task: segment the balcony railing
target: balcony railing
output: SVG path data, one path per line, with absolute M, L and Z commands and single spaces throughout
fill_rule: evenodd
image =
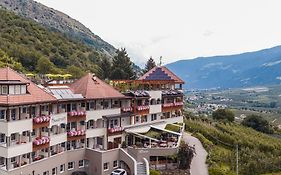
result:
M 111 135 L 119 134 L 123 132 L 124 128 L 122 127 L 116 127 L 118 126 L 111 128 L 108 129 L 108 134 Z
M 48 127 L 49 125 L 49 124 L 51 117 L 48 115 L 43 115 L 41 116 L 35 117 L 33 120 L 33 129 L 41 128 L 44 127 Z
M 85 130 L 71 130 L 73 131 L 69 131 L 67 134 L 67 139 L 68 141 L 77 140 L 85 138 L 86 133 Z
M 72 111 L 67 113 L 67 118 L 68 122 L 73 122 L 77 121 L 86 120 L 86 111 Z
M 133 111 L 132 107 L 122 107 L 121 110 L 123 112 L 132 112 Z
M 47 148 L 49 147 L 50 139 L 49 137 L 45 136 L 41 137 L 37 137 L 33 142 L 33 151 L 41 150 L 42 149 Z

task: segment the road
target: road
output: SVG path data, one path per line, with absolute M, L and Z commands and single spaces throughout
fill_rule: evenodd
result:
M 183 140 L 190 146 L 196 145 L 195 146 L 195 151 L 196 153 L 193 158 L 191 164 L 191 169 L 190 171 L 191 175 L 208 175 L 208 167 L 206 163 L 207 153 L 206 151 L 199 140 L 196 138 L 187 133 L 184 132 L 183 136 Z

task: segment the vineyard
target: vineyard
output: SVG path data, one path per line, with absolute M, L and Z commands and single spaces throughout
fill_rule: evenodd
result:
M 236 175 L 236 147 L 238 144 L 238 158 L 239 162 L 238 164 L 239 174 L 248 175 L 271 174 L 280 174 L 281 170 L 281 139 L 275 138 L 235 123 L 228 123 L 206 122 L 201 121 L 200 119 L 194 120 L 186 119 L 186 130 L 190 132 L 201 141 L 208 153 L 207 163 L 209 167 L 209 175 Z

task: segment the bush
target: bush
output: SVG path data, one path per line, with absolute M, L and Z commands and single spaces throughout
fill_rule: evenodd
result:
M 256 115 L 249 115 L 251 116 L 247 116 L 243 121 L 242 124 L 245 126 L 250 127 L 258 131 L 263 132 L 268 134 L 272 134 L 273 132 L 273 130 L 269 124 L 269 122 L 261 117 L 262 116 Z
M 234 114 L 231 110 L 227 109 L 219 109 L 215 111 L 214 111 L 212 115 L 213 119 L 216 120 L 226 120 L 232 122 L 234 121 Z
M 160 175 L 160 172 L 157 170 L 150 170 L 150 175 Z

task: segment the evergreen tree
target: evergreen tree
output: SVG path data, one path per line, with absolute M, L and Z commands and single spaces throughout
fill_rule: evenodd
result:
M 154 59 L 151 57 L 147 60 L 144 70 L 143 68 L 143 74 L 147 73 L 147 72 L 156 66 Z
M 119 51 L 119 48 L 116 52 L 116 57 L 115 55 L 112 62 L 112 66 L 111 79 L 135 79 L 135 74 L 133 70 L 132 62 L 131 62 L 129 57 L 127 53 L 125 48 L 121 48 Z
M 111 70 L 112 68 L 111 63 L 109 59 L 110 58 L 105 57 L 101 59 L 98 64 L 102 71 L 102 77 L 100 78 L 105 79 L 109 79 L 112 71 Z

